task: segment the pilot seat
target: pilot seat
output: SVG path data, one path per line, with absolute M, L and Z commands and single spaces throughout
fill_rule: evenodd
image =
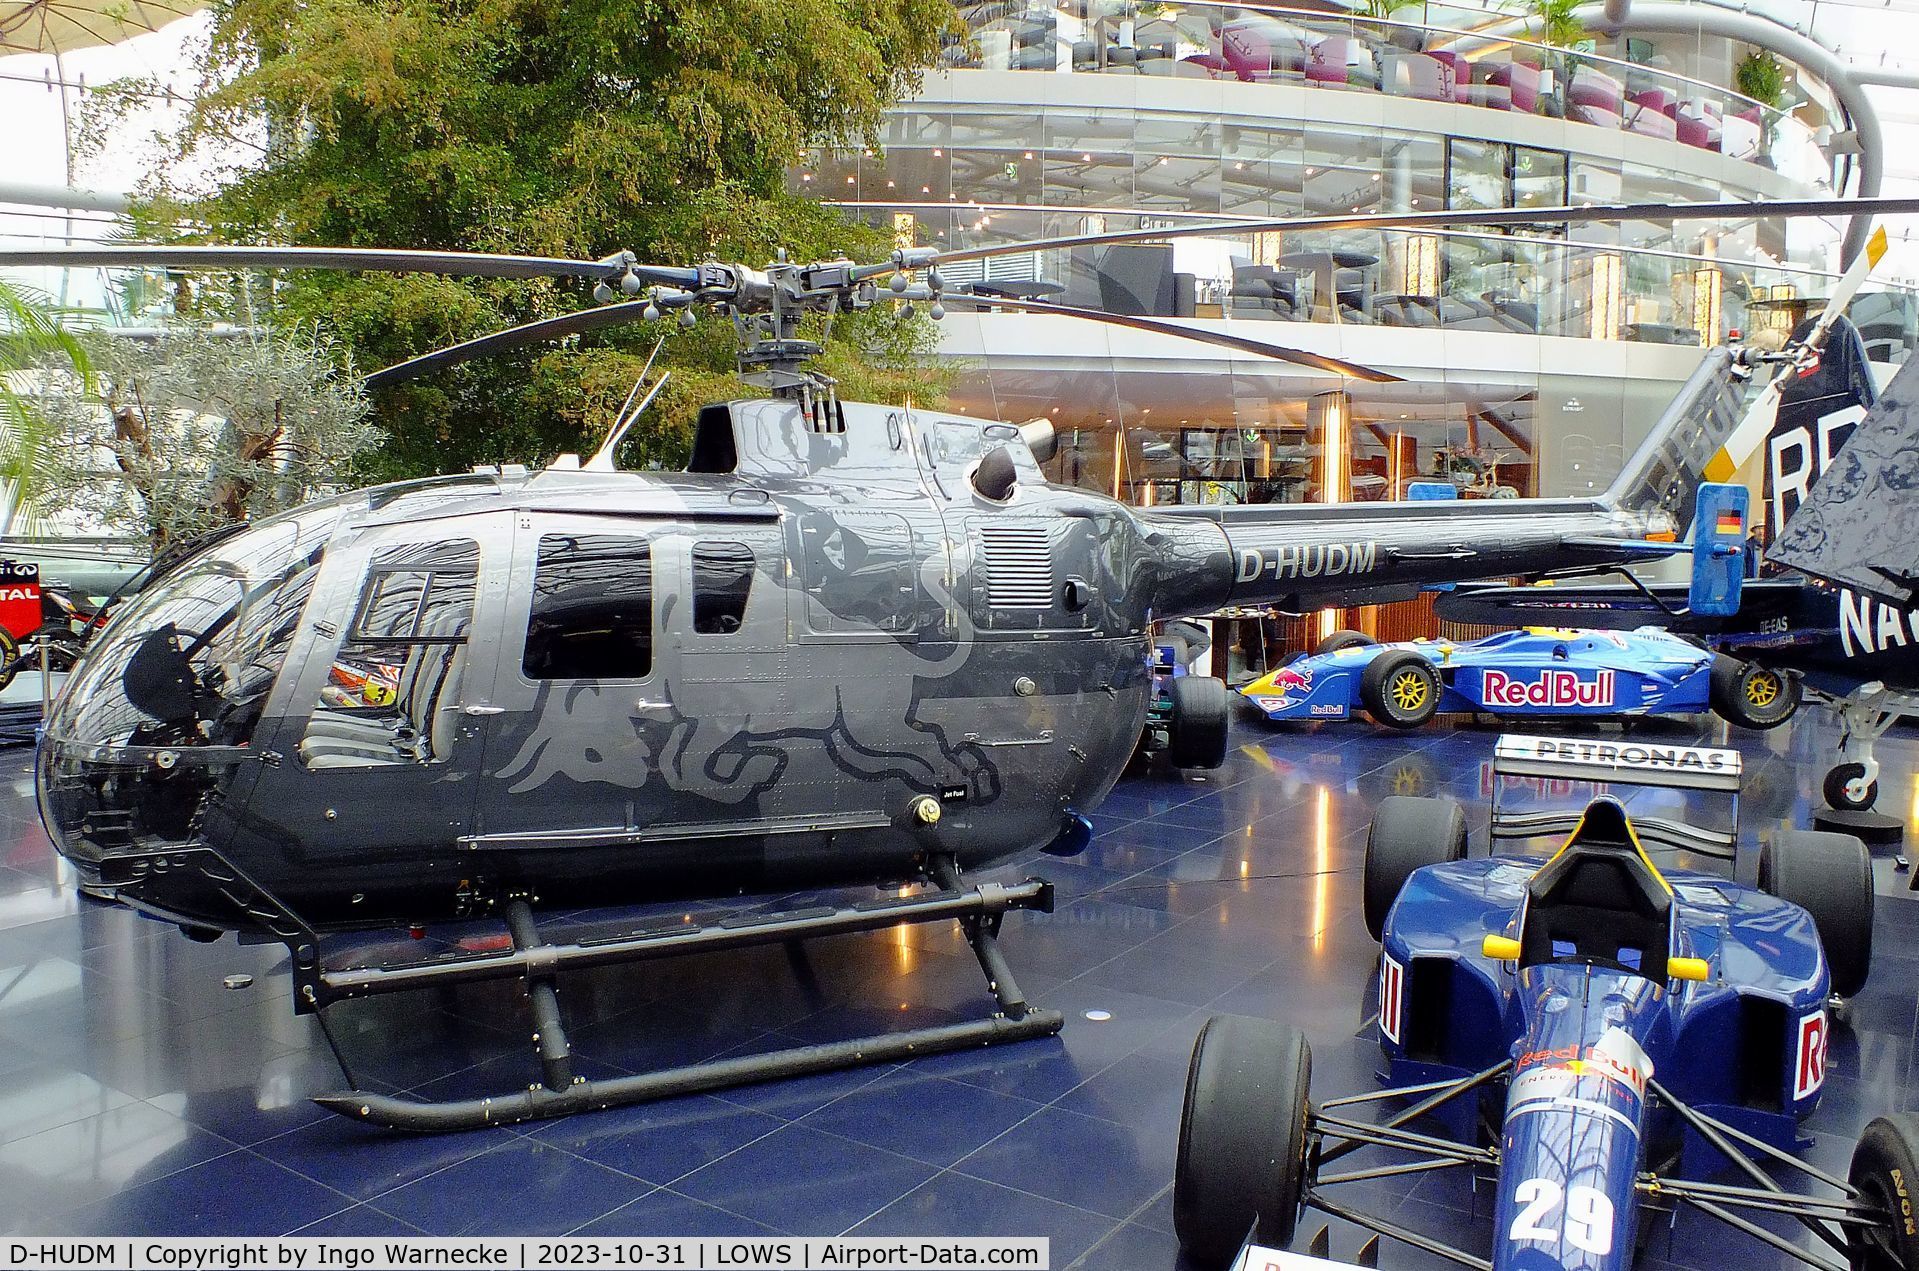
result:
M 1530 879 L 1521 930 L 1519 966 L 1570 961 L 1635 973 L 1662 983 L 1667 980 L 1672 924 L 1672 893 L 1634 842 L 1623 807 L 1611 798 L 1593 800 L 1568 842 Z
M 428 616 L 420 634 L 428 641 L 411 644 L 397 682 L 395 703 L 392 709 L 364 712 L 319 708 L 312 714 L 298 752 L 307 768 L 367 767 L 443 761 L 449 756 L 458 724 L 457 701 L 466 653 L 464 638 L 468 616 L 462 610 Z

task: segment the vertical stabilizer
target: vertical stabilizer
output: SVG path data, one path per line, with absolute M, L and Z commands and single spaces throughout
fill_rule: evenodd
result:
M 1606 501 L 1621 509 L 1643 514 L 1666 513 L 1675 532 L 1683 532 L 1693 519 L 1697 487 L 1713 457 L 1720 451 L 1739 423 L 1746 384 L 1733 375 L 1733 358 L 1726 348 L 1710 349 L 1607 491 Z
M 1919 358 L 1905 363 L 1791 515 L 1769 555 L 1775 561 L 1882 600 L 1904 610 L 1919 604 L 1919 475 Z

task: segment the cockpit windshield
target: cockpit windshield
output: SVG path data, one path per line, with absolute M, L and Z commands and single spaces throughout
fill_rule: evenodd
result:
M 300 622 L 326 548 L 348 519 L 373 510 L 386 520 L 398 512 L 415 512 L 498 484 L 489 476 L 469 475 L 351 492 L 310 504 L 217 539 L 156 579 L 123 606 L 80 664 L 47 722 L 50 738 L 96 746 L 235 746 L 249 743 Z
M 316 545 L 305 558 L 277 559 L 298 540 L 291 532 L 273 535 L 278 550 L 269 556 L 253 555 L 244 566 L 231 560 L 202 560 L 177 571 L 140 597 L 82 662 L 49 722 L 50 736 L 110 745 L 243 745 L 249 741 L 309 597 L 323 549 Z M 256 576 L 247 570 L 269 565 L 276 567 Z

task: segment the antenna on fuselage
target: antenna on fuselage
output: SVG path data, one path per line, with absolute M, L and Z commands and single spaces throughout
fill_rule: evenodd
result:
M 583 466 L 586 471 L 615 472 L 614 451 L 643 411 L 656 397 L 670 377 L 670 372 L 663 372 L 660 378 L 635 407 L 634 399 L 639 393 L 664 344 L 663 337 L 656 344 L 601 446 Z

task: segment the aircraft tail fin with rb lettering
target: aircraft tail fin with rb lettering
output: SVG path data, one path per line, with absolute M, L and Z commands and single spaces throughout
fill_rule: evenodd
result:
M 1919 514 L 1919 368 L 1919 358 L 1906 362 L 1795 507 L 1768 556 L 1773 561 L 1879 599 L 1903 610 L 1919 606 Z

